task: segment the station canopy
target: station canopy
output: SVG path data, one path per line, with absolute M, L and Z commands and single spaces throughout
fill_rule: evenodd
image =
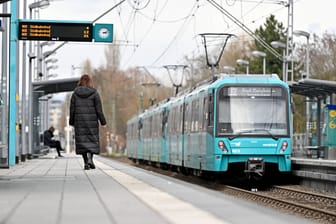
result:
M 60 79 L 50 80 L 36 81 L 32 83 L 33 87 L 33 91 L 39 91 L 43 92 L 44 95 L 63 92 L 73 91 L 77 85 L 78 81 L 79 81 L 80 77 L 75 77 L 73 78 Z
M 305 96 L 312 98 L 326 98 L 327 96 L 331 96 L 332 94 L 336 94 L 336 82 L 334 81 L 323 80 L 313 79 L 303 79 L 296 82 L 288 82 L 288 84 L 290 88 L 292 94 L 297 94 Z

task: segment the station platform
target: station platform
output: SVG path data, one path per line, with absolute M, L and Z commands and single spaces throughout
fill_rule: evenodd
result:
M 308 187 L 312 188 L 321 192 L 327 192 L 336 193 L 336 160 L 329 160 L 318 158 L 317 159 L 292 157 L 291 159 L 292 163 L 292 174 L 300 179 L 300 184 Z
M 259 205 L 196 185 L 148 171 L 100 156 L 94 158 L 96 169 L 84 170 L 81 156 L 66 154 L 61 158 L 56 157 L 56 154 L 50 153 L 42 157 L 21 163 L 9 169 L 0 169 L 0 223 L 9 224 L 25 224 L 29 223 L 40 224 L 90 224 L 94 223 L 101 224 L 152 224 L 176 223 L 186 224 L 247 223 L 251 224 L 269 223 L 276 224 L 281 223 L 304 224 L 311 223 L 311 221 Z

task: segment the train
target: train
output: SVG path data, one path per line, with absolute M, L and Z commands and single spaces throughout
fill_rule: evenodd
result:
M 293 113 L 289 86 L 275 74 L 265 75 L 227 74 L 219 74 L 204 82 L 171 98 L 161 102 L 132 117 L 127 123 L 127 157 L 135 162 L 151 164 L 166 169 L 176 170 L 185 174 L 206 175 L 225 173 L 234 173 L 244 175 L 249 178 L 257 178 L 264 177 L 265 173 L 271 175 L 275 172 L 288 174 L 291 170 L 291 151 L 292 144 L 291 139 L 293 127 L 292 113 Z

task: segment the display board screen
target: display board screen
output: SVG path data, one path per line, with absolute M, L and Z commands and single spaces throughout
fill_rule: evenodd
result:
M 18 35 L 20 40 L 32 40 L 55 41 L 73 41 L 90 42 L 92 41 L 93 25 L 90 23 L 80 23 L 58 22 L 36 21 L 19 21 L 19 31 Z

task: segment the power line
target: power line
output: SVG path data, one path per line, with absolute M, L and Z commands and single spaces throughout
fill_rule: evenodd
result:
M 282 56 L 266 42 L 261 38 L 253 32 L 245 25 L 242 23 L 236 18 L 231 14 L 215 1 L 213 0 L 206 0 L 225 15 L 233 22 L 237 25 L 252 37 L 258 42 L 267 50 L 276 57 L 282 60 L 283 60 Z
M 121 0 L 120 2 L 115 5 L 111 8 L 106 11 L 102 14 L 92 21 L 92 23 L 94 23 L 110 12 L 114 9 L 120 5 L 127 0 Z M 50 54 L 56 53 L 55 52 L 69 42 L 67 41 L 62 43 L 61 44 L 52 50 L 51 50 Z
M 180 28 L 171 41 L 168 45 L 164 50 L 157 58 L 152 64 L 153 65 L 157 63 L 167 52 L 175 41 L 176 41 L 178 37 L 182 31 L 185 31 L 184 27 L 187 26 L 187 22 L 190 22 L 190 20 L 185 20 L 181 27 Z M 189 17 L 187 18 L 190 18 L 195 14 L 198 9 L 197 5 L 197 1 L 192 8 L 189 14 Z

